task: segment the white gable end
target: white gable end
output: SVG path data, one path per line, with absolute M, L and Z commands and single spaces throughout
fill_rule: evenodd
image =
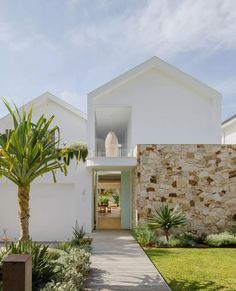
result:
M 99 88 L 89 94 L 88 107 L 89 113 L 89 127 L 92 135 L 96 136 L 96 128 L 93 132 L 93 124 L 97 124 L 100 120 L 96 120 L 96 108 L 104 108 L 104 114 L 109 114 L 113 107 L 118 107 L 127 106 L 131 108 L 130 120 L 127 126 L 127 137 L 122 139 L 129 148 L 134 148 L 136 144 L 146 144 L 150 143 L 157 144 L 188 144 L 201 143 L 205 144 L 220 143 L 221 137 L 221 95 L 213 89 L 189 76 L 170 66 L 165 63 L 157 63 L 155 58 L 154 63 L 149 61 L 134 69 Z M 116 128 L 115 123 L 121 123 L 116 116 L 113 122 L 111 117 L 111 125 Z M 90 135 L 90 145 L 92 148 L 94 143 Z M 96 137 L 101 140 L 101 136 Z
M 54 119 L 52 125 L 59 125 L 61 137 L 63 142 L 75 142 L 79 141 L 84 143 L 87 142 L 87 122 L 86 115 L 78 109 L 69 104 L 55 96 L 47 92 L 38 97 L 27 104 L 23 107 L 28 111 L 31 106 L 33 109 L 33 120 L 37 120 L 43 114 L 48 118 L 54 115 Z M 0 131 L 3 131 L 8 128 L 12 128 L 12 118 L 8 115 L 0 119 Z

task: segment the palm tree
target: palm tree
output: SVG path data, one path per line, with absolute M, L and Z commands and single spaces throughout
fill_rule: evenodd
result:
M 54 181 L 56 181 L 55 173 L 58 168 L 66 175 L 67 173 L 67 163 L 69 160 L 70 150 L 66 149 L 60 149 L 59 144 L 60 140 L 59 135 L 59 130 L 58 126 L 51 127 L 54 116 L 47 119 L 42 115 L 35 124 L 32 120 L 32 107 L 27 114 L 24 108 L 20 113 L 15 105 L 15 112 L 6 100 L 2 99 L 12 118 L 13 122 L 13 128 L 8 130 L 4 134 L 0 134 L 0 176 L 4 176 L 18 186 L 18 192 L 19 214 L 21 230 L 20 240 L 25 241 L 29 240 L 29 219 L 30 215 L 29 210 L 29 203 L 30 185 L 36 178 L 50 172 L 52 173 Z M 86 153 L 86 150 L 82 150 L 81 154 L 79 149 L 77 149 L 77 154 L 78 160 L 82 157 L 84 161 Z
M 150 224 L 148 224 L 151 229 L 161 229 L 164 231 L 167 241 L 169 241 L 169 235 L 171 228 L 179 227 L 184 225 L 186 224 L 186 220 L 181 211 L 179 211 L 176 209 L 171 209 L 167 204 L 165 205 L 161 205 L 160 209 L 159 210 L 155 210 L 155 213 L 148 219 L 149 223 Z

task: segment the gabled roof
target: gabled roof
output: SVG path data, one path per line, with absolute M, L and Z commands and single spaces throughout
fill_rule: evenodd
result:
M 124 73 L 94 90 L 88 93 L 88 97 L 97 97 L 102 95 L 118 87 L 148 70 L 155 68 L 159 70 L 164 72 L 171 77 L 196 89 L 204 95 L 208 97 L 217 98 L 222 98 L 221 93 L 212 88 L 200 81 L 187 74 L 157 57 L 154 56 L 143 63 Z
M 87 117 L 85 113 L 81 111 L 77 108 L 73 106 L 65 101 L 57 97 L 49 92 L 46 92 L 41 95 L 27 103 L 19 108 L 20 109 L 24 108 L 28 108 L 33 105 L 40 104 L 42 104 L 49 101 L 49 100 L 70 111 L 79 117 L 84 119 L 87 120 Z M 8 117 L 10 115 L 8 114 L 0 119 L 0 121 Z
M 222 122 L 222 127 L 225 127 L 229 125 L 234 122 L 236 122 L 236 114 L 234 115 Z

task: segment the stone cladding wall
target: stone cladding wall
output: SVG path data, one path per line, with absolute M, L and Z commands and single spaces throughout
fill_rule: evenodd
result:
M 179 206 L 183 211 L 188 221 L 188 225 L 186 228 L 199 234 L 204 233 L 212 233 L 228 229 L 236 220 L 236 145 L 207 145 L 200 144 L 196 145 L 137 145 L 137 156 L 138 164 L 134 172 L 133 183 L 133 202 L 136 209 L 136 216 L 141 223 L 146 222 L 147 218 L 154 209 L 158 209 L 162 203 L 167 203 L 173 207 Z

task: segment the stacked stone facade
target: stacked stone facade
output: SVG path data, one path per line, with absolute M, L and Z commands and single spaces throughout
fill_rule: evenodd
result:
M 134 174 L 133 183 L 133 202 L 137 211 L 136 216 L 141 223 L 145 222 L 154 209 L 158 209 L 162 203 L 168 203 L 171 207 L 175 207 L 179 206 L 183 211 L 188 221 L 187 229 L 199 233 L 212 233 L 228 229 L 236 220 L 236 145 L 138 145 L 137 150 L 137 154 L 138 164 Z

